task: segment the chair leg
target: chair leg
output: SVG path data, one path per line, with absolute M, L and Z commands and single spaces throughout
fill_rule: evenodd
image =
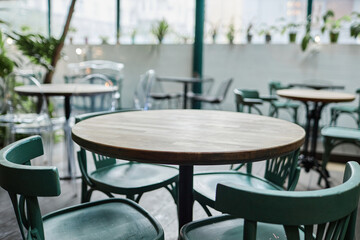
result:
M 213 216 L 212 215 L 208 207 L 205 205 L 199 202 L 199 203 L 204 210 L 208 216 L 209 217 Z
M 165 186 L 165 189 L 168 190 L 172 197 L 176 205 L 177 203 L 178 197 L 177 195 L 178 191 L 178 187 L 176 181 L 174 184 L 170 184 L 167 186 Z
M 297 118 L 298 120 L 298 108 L 293 108 L 294 112 L 293 117 L 293 122 L 297 124 L 298 123 Z
M 318 181 L 318 185 L 320 185 L 322 180 L 323 176 L 329 177 L 329 174 L 327 170 L 326 171 L 326 166 L 329 160 L 331 151 L 332 151 L 333 147 L 334 147 L 330 138 L 324 137 L 324 142 L 323 140 L 324 147 L 324 151 L 322 159 L 321 172 L 322 170 L 323 175 L 320 175 Z

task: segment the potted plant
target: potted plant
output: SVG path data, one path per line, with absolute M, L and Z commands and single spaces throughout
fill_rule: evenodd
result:
M 230 44 L 234 44 L 233 43 L 235 36 L 235 27 L 233 23 L 230 23 L 228 27 L 228 30 L 226 36 Z
M 69 36 L 69 40 L 70 44 L 73 44 L 73 36 L 77 31 L 78 30 L 74 27 L 70 26 L 68 32 Z
M 350 36 L 355 38 L 356 39 L 360 34 L 360 13 L 354 12 L 353 11 L 352 15 L 354 18 L 354 20 L 350 27 Z
M 252 23 L 249 23 L 249 24 L 246 31 L 247 35 L 246 38 L 247 36 L 247 42 L 250 43 L 252 42 L 252 35 L 253 37 L 252 31 L 253 27 Z
M 211 37 L 213 45 L 214 44 L 216 43 L 216 40 L 218 32 L 218 28 L 219 28 L 218 24 L 211 24 L 210 22 L 210 28 L 209 33 Z
M 100 40 L 101 40 L 101 44 L 103 45 L 107 45 L 108 43 L 109 37 L 107 36 L 99 36 Z
M 289 36 L 289 42 L 291 43 L 295 43 L 296 41 L 297 34 L 299 27 L 303 24 L 297 23 L 290 23 L 286 24 L 282 27 L 281 34 L 285 34 L 283 33 L 288 32 Z
M 266 43 L 270 43 L 272 38 L 272 34 L 276 33 L 278 30 L 278 28 L 276 26 L 272 25 L 268 26 L 265 24 L 263 24 L 261 29 L 258 34 L 259 34 L 259 36 L 265 35 L 265 41 Z
M 160 20 L 156 26 L 155 24 L 151 30 L 151 33 L 156 37 L 160 45 L 162 42 L 165 36 L 168 34 L 169 30 L 169 26 L 168 22 L 164 19 Z
M 351 17 L 347 15 L 345 15 L 342 17 L 338 19 L 335 19 L 335 15 L 333 11 L 332 10 L 328 10 L 323 17 L 324 24 L 321 29 L 321 32 L 324 33 L 327 29 L 329 32 L 330 43 L 337 43 L 341 27 L 343 22 L 349 22 L 351 21 Z

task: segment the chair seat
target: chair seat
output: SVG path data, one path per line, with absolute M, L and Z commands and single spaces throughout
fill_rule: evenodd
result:
M 141 192 L 151 191 L 167 185 L 175 181 L 178 175 L 178 169 L 174 167 L 160 165 L 137 163 L 130 162 L 121 164 L 113 165 L 96 170 L 89 175 L 92 181 L 97 185 L 101 186 L 101 189 L 118 194 L 138 194 Z
M 262 99 L 250 98 L 244 98 L 243 100 L 245 105 L 247 104 L 251 105 L 256 104 L 263 104 L 263 100 Z
M 357 106 L 349 106 L 343 105 L 341 106 L 342 105 L 338 106 L 331 107 L 331 111 L 336 111 L 340 112 L 353 113 L 358 111 L 359 109 L 359 107 Z
M 182 239 L 187 240 L 209 239 L 224 240 L 236 240 L 243 239 L 243 235 L 244 219 L 234 218 L 228 215 L 220 215 L 222 216 L 213 217 L 202 220 L 196 221 L 186 225 L 181 229 L 181 235 Z M 283 240 L 287 239 L 285 233 L 283 225 L 269 224 L 258 222 L 256 232 L 256 239 L 270 239 Z M 300 230 L 300 239 L 304 239 L 304 234 Z
M 277 101 L 273 101 L 272 104 L 277 108 L 298 108 L 300 105 L 297 103 L 287 101 L 285 102 Z
M 213 96 L 197 95 L 193 95 L 195 96 L 190 97 L 194 100 L 210 103 L 219 103 L 222 101 L 217 97 Z
M 49 214 L 43 217 L 45 235 L 45 239 L 57 239 L 96 240 L 101 239 L 105 240 L 134 239 L 163 239 L 163 231 L 154 219 L 143 209 L 131 201 L 124 199 L 107 199 L 101 201 L 93 202 L 75 206 L 60 210 Z
M 270 182 L 263 178 L 248 174 L 240 172 L 234 171 L 223 171 L 221 172 L 198 173 L 194 175 L 194 195 L 195 199 L 200 201 L 213 208 L 214 208 L 215 199 L 216 191 L 216 187 L 218 183 L 224 183 L 229 182 L 236 183 L 241 185 L 253 187 L 259 189 L 282 190 L 282 188 Z
M 341 127 L 325 127 L 327 128 L 323 128 L 321 132 L 322 136 L 327 137 L 329 137 L 339 139 L 349 140 L 360 141 L 360 129 L 347 128 Z
M 150 97 L 157 100 L 168 99 L 179 98 L 183 95 L 180 93 L 150 93 Z

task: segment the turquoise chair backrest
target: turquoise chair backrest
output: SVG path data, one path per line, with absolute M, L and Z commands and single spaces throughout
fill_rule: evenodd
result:
M 95 153 L 92 153 L 94 162 L 96 169 L 98 169 L 112 165 L 116 164 L 116 159 L 114 158 L 109 157 L 100 155 Z M 122 112 L 132 111 L 136 111 L 137 110 L 128 109 L 124 109 L 122 110 L 112 111 L 108 111 L 92 113 L 84 114 L 76 116 L 75 121 L 75 123 L 78 123 L 82 121 L 93 117 L 100 116 L 108 114 L 112 114 Z M 82 147 L 78 153 L 78 160 L 80 168 L 81 171 L 83 175 L 87 176 L 87 163 L 86 152 Z
M 40 136 L 33 136 L 18 141 L 3 148 L 0 152 L 0 186 L 5 189 L 9 193 L 23 240 L 32 237 L 35 239 L 44 239 L 44 234 L 41 214 L 37 197 L 59 196 L 61 192 L 58 171 L 56 167 L 46 166 L 31 166 L 31 160 L 42 155 L 43 155 L 43 146 Z M 28 230 L 27 238 L 25 236 L 24 228 Z
M 235 98 L 236 108 L 237 112 L 243 112 L 244 108 L 244 99 L 246 98 L 250 98 L 259 99 L 259 92 L 256 90 L 237 89 L 236 89 L 234 89 Z
M 278 90 L 290 88 L 288 87 L 290 86 L 284 85 L 279 81 L 272 81 L 270 82 L 269 83 L 269 91 L 270 95 L 276 95 L 276 91 Z
M 288 182 L 287 190 L 295 190 L 298 180 L 300 172 L 300 168 L 297 165 L 299 153 L 299 149 L 295 151 L 290 153 L 282 156 L 270 159 L 266 161 L 266 165 L 264 178 L 275 184 L 279 186 L 283 186 L 287 178 Z
M 358 163 L 354 162 L 349 162 L 346 166 L 343 184 L 332 188 L 313 191 L 279 191 L 258 189 L 232 184 L 218 184 L 217 188 L 215 208 L 221 212 L 228 213 L 236 217 L 244 218 L 244 239 L 256 239 L 256 230 L 257 222 L 263 222 L 283 225 L 288 239 L 296 240 L 300 239 L 299 228 L 303 228 L 305 235 L 305 240 L 320 239 L 346 239 L 350 240 L 354 239 L 356 216 L 360 193 L 360 167 Z

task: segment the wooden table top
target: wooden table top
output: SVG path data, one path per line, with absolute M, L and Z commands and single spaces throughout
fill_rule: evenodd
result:
M 204 82 L 212 80 L 213 79 L 208 77 L 202 78 L 184 77 L 157 77 L 157 80 L 160 81 L 176 82 L 185 83 L 195 83 Z
M 279 96 L 295 100 L 303 101 L 322 102 L 326 103 L 345 102 L 350 102 L 354 100 L 355 99 L 355 95 L 346 93 L 330 91 L 317 90 L 303 89 L 285 89 L 283 90 L 279 90 L 276 92 Z
M 70 95 L 84 96 L 100 94 L 108 93 L 117 91 L 117 87 L 109 86 L 94 84 L 42 84 L 40 88 L 34 85 L 30 85 L 15 87 L 15 91 L 19 94 L 24 95 L 39 95 L 43 94 L 47 96 L 72 96 Z
M 288 85 L 291 87 L 303 87 L 310 88 L 318 90 L 325 89 L 343 89 L 346 87 L 342 85 L 334 85 L 323 83 L 316 83 L 316 79 L 315 82 L 313 83 L 309 82 L 301 83 L 293 83 Z
M 109 114 L 85 120 L 75 125 L 72 130 L 72 137 L 74 141 L 84 148 L 94 152 L 112 157 L 143 162 L 183 165 L 198 165 L 227 164 L 262 160 L 288 153 L 300 147 L 304 143 L 305 131 L 299 126 L 290 122 L 274 118 L 250 114 L 221 111 L 189 110 L 153 110 L 151 111 L 140 111 Z

